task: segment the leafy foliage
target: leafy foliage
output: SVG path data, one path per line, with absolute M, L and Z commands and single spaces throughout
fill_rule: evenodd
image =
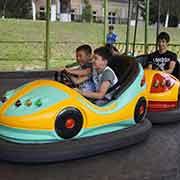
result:
M 92 7 L 89 0 L 84 0 L 84 7 L 82 13 L 82 19 L 86 21 L 87 22 L 91 22 L 92 20 Z
M 170 25 L 174 25 L 175 23 L 177 26 L 178 21 L 180 21 L 180 11 L 179 0 L 160 0 L 160 5 L 161 13 L 160 11 L 161 17 L 161 22 L 164 23 L 165 21 L 166 16 L 169 11 L 170 19 Z M 158 0 L 150 0 L 150 17 L 149 15 L 150 24 L 156 23 L 157 22 L 158 14 Z M 138 1 L 145 5 L 145 0 L 138 0 Z M 143 12 L 142 11 L 142 16 L 145 17 L 145 13 Z M 137 0 L 133 0 L 136 2 Z
M 31 15 L 31 0 L 1 0 L 0 3 L 0 15 L 3 16 L 10 18 L 29 18 Z

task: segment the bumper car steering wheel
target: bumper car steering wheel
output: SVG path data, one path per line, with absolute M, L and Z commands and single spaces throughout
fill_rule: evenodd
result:
M 77 86 L 71 78 L 69 73 L 67 71 L 63 70 L 60 75 L 60 82 L 72 88 L 76 88 Z

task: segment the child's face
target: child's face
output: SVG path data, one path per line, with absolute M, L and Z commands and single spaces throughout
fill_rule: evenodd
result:
M 99 54 L 94 54 L 93 61 L 94 68 L 98 71 L 99 70 L 103 70 L 104 68 L 105 66 L 106 68 L 107 62 L 107 61 L 103 59 L 104 58 L 98 55 Z
M 166 40 L 164 39 L 159 39 L 158 42 L 158 46 L 160 51 L 162 51 L 167 50 L 168 46 L 168 44 Z
M 88 55 L 85 51 L 79 51 L 77 52 L 76 53 L 76 58 L 77 62 L 81 65 L 86 63 L 90 60 L 91 56 L 92 55 Z
M 112 34 L 113 33 L 113 29 L 109 29 L 109 33 Z

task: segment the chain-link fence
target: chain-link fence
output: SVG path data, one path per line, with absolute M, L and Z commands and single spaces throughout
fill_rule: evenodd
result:
M 0 47 L 1 51 L 0 56 L 0 71 L 25 70 L 36 70 L 45 69 L 45 42 L 43 41 L 0 41 Z M 77 47 L 85 43 L 90 45 L 93 49 L 97 47 L 103 45 L 99 42 L 100 43 L 86 42 L 71 42 L 65 41 L 63 42 L 51 42 L 50 45 L 50 51 L 49 68 L 52 69 L 69 64 L 75 61 L 75 51 Z M 144 44 L 139 43 L 135 45 L 135 56 L 139 55 L 144 54 Z M 170 44 L 169 49 L 174 52 L 177 53 L 179 59 L 180 57 L 180 44 Z M 124 53 L 125 49 L 125 43 L 116 43 L 115 45 L 121 53 Z M 149 50 L 148 48 L 149 53 L 155 51 L 155 44 L 149 44 Z M 133 50 L 133 45 L 134 44 L 130 43 L 129 48 L 129 54 L 132 54 Z
M 45 66 L 44 53 L 44 49 L 45 43 L 42 41 L 0 41 L 0 47 L 1 51 L 0 56 L 0 69 L 1 71 L 18 70 L 22 70 L 26 68 L 27 65 L 30 69 L 38 69 L 42 68 L 42 70 Z
M 0 27 L 1 31 L 0 36 L 0 71 L 25 70 L 40 70 L 45 69 L 46 65 L 46 60 L 45 43 L 46 39 L 45 33 L 46 25 L 45 21 L 17 20 L 19 19 L 7 19 L 3 20 L 0 20 Z M 103 31 L 104 27 L 103 24 L 91 23 L 73 23 L 75 22 L 68 23 L 54 22 L 50 24 L 50 48 L 49 69 L 55 69 L 62 66 L 72 63 L 75 59 L 75 51 L 77 47 L 83 44 L 87 44 L 91 45 L 93 49 L 102 45 L 103 43 Z M 118 35 L 121 42 L 115 44 L 121 53 L 125 53 L 125 45 L 126 25 L 115 25 L 115 31 Z M 175 29 L 169 29 L 172 38 L 172 42 L 177 43 L 169 46 L 170 50 L 177 53 L 177 54 L 180 59 L 180 46 L 178 36 L 179 32 Z M 137 43 L 135 47 L 135 55 L 139 55 L 144 53 L 144 43 Z M 143 27 L 139 27 L 137 42 L 143 42 L 144 38 L 141 34 L 145 31 L 143 31 Z M 154 28 L 150 28 L 149 42 L 154 42 L 155 33 L 154 32 Z M 149 53 L 155 50 L 155 44 L 149 44 Z M 129 48 L 129 54 L 132 54 L 133 45 L 134 44 L 130 43 Z M 132 29 L 130 39 L 131 43 L 133 39 L 133 31 Z
M 136 56 L 144 54 L 144 44 L 142 43 L 136 43 L 135 48 L 135 56 Z M 168 47 L 169 50 L 175 52 L 180 60 L 180 44 L 170 44 Z M 124 43 L 116 43 L 115 45 L 122 55 L 123 52 L 125 52 L 126 44 Z M 156 49 L 156 45 L 151 43 L 152 44 L 148 44 L 148 53 L 151 53 L 155 51 Z M 130 43 L 129 46 L 129 52 L 128 52 L 130 56 L 133 52 L 133 43 Z
M 38 70 L 45 69 L 47 64 L 46 59 L 47 55 L 45 45 L 46 47 L 46 23 L 45 19 L 47 19 L 46 10 L 47 10 L 45 1 L 42 3 L 32 4 L 34 1 L 30 2 L 25 0 L 18 4 L 17 1 L 4 1 L 6 4 L 0 3 L 0 6 L 2 19 L 0 19 L 0 27 L 1 31 L 0 36 L 0 71 L 25 70 Z M 64 18 L 60 17 L 60 12 L 68 8 L 70 4 L 65 3 L 64 7 L 57 4 L 53 0 L 52 5 L 57 5 L 57 21 L 53 22 L 49 22 L 50 26 L 49 38 L 50 52 L 48 65 L 49 69 L 52 69 L 72 63 L 75 59 L 75 51 L 77 47 L 83 44 L 87 44 L 91 45 L 93 49 L 99 46 L 101 46 L 104 40 L 104 24 L 103 26 L 104 18 L 101 10 L 103 6 L 96 4 L 98 8 L 92 12 L 92 19 L 91 23 L 84 23 L 81 13 L 72 8 L 70 12 L 68 11 L 71 15 L 71 22 L 67 23 L 59 22 Z M 115 29 L 114 30 L 117 34 L 120 42 L 115 44 L 121 53 L 125 53 L 125 45 L 127 26 L 126 27 L 128 15 L 127 10 L 128 6 L 123 3 L 122 6 L 113 3 L 109 4 L 108 23 L 110 24 L 114 24 Z M 173 43 L 178 43 L 180 42 L 178 29 L 173 28 L 162 29 L 161 30 L 170 32 L 171 38 Z M 144 25 L 139 22 L 137 33 L 137 42 L 144 42 Z M 156 32 L 155 27 L 149 27 L 148 42 L 155 42 Z M 144 47 L 143 43 L 137 43 L 135 47 L 135 55 L 139 55 L 144 53 Z M 177 53 L 180 59 L 180 44 L 169 45 L 169 49 Z M 10 18 L 25 18 L 30 17 L 36 19 L 35 12 L 37 16 L 45 20 L 35 20 L 37 21 L 18 19 L 7 19 Z M 131 27 L 129 41 L 133 42 L 134 27 Z M 149 53 L 155 50 L 155 44 L 149 44 Z M 132 42 L 129 47 L 129 54 L 132 54 L 133 48 Z M 54 12 L 51 11 L 51 18 Z M 34 10 L 33 7 L 36 4 L 36 8 Z
M 50 68 L 53 68 L 66 65 L 72 63 L 74 60 L 75 62 L 75 52 L 77 47 L 83 44 L 89 44 L 94 50 L 97 47 L 102 45 L 101 43 L 85 42 L 52 42 L 51 44 L 50 57 L 51 57 L 49 62 Z

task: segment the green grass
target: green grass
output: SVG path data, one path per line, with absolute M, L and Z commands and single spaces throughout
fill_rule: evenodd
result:
M 19 69 L 18 65 L 24 67 L 27 65 L 43 68 L 45 64 L 43 61 L 44 57 L 44 44 L 40 43 L 32 42 L 33 41 L 45 41 L 45 21 L 38 21 L 34 22 L 30 20 L 0 20 L 0 27 L 1 31 L 0 36 L 0 47 L 1 51 L 0 58 L 1 61 L 0 70 L 10 70 Z M 74 23 L 64 23 L 56 22 L 51 24 L 50 38 L 51 42 L 51 53 L 50 66 L 52 68 L 70 63 L 74 58 L 74 52 L 76 47 L 84 43 L 89 43 L 94 48 L 101 45 L 103 41 L 103 24 Z M 160 29 L 169 32 L 171 36 L 171 43 L 176 44 L 180 44 L 180 29 L 174 28 L 170 28 L 166 29 Z M 115 31 L 118 35 L 121 42 L 125 42 L 126 36 L 126 25 L 115 25 Z M 148 36 L 148 43 L 155 43 L 156 28 L 150 26 Z M 138 29 L 137 38 L 138 43 L 144 43 L 144 29 L 141 25 Z M 132 42 L 133 38 L 133 34 L 134 28 L 131 28 L 130 34 L 130 41 Z M 31 43 L 15 43 L 18 41 L 31 41 Z M 1 41 L 13 41 L 13 43 L 1 43 Z M 141 52 L 143 49 L 143 47 L 139 47 Z M 180 51 L 176 47 L 175 51 Z
M 81 42 L 79 41 L 85 42 L 89 41 L 90 42 L 102 42 L 103 38 L 103 24 L 99 24 L 79 23 L 68 23 L 54 22 L 56 23 L 51 23 L 51 40 L 60 42 L 62 41 Z M 30 20 L 0 20 L 0 25 L 1 31 L 0 36 L 0 40 L 15 41 L 23 40 L 30 41 L 41 41 L 45 40 L 45 22 L 43 21 L 38 21 L 34 22 Z M 171 42 L 174 43 L 180 43 L 180 29 L 175 28 L 171 28 L 165 29 L 166 28 L 161 28 L 161 30 L 169 32 L 171 36 Z M 125 41 L 126 37 L 126 25 L 116 25 L 115 28 L 116 33 L 120 36 L 120 41 Z M 148 41 L 149 43 L 153 43 L 155 41 L 156 29 L 153 27 L 149 27 Z M 137 42 L 139 42 L 143 43 L 144 41 L 144 29 L 141 25 L 138 29 L 137 38 Z M 131 28 L 131 32 L 130 41 L 134 40 L 133 39 L 133 34 L 134 28 Z

